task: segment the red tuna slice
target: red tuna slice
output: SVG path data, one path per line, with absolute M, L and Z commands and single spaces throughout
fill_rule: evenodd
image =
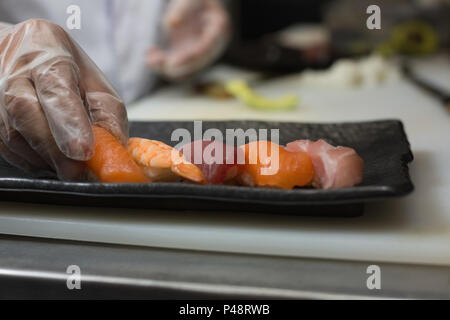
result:
M 233 179 L 237 176 L 239 170 L 237 153 L 241 151 L 236 148 L 217 141 L 205 140 L 198 140 L 184 146 L 180 150 L 187 160 L 199 167 L 203 174 L 208 184 L 222 184 Z
M 358 155 L 354 149 L 340 146 L 335 147 L 322 140 L 315 142 L 307 140 L 297 140 L 286 145 L 286 150 L 293 152 L 307 152 L 311 158 L 315 169 L 315 176 L 313 182 L 313 186 L 317 188 L 328 189 L 333 189 L 354 186 L 362 182 L 363 174 L 363 169 L 364 163 L 362 158 Z

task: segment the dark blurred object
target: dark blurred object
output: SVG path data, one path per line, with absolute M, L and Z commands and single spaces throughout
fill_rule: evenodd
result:
M 331 32 L 332 44 L 338 55 L 357 55 L 369 53 L 388 42 L 396 41 L 400 38 L 415 34 L 411 31 L 411 26 L 422 24 L 430 27 L 438 42 L 437 48 L 448 48 L 450 43 L 450 4 L 443 0 L 398 0 L 394 1 L 388 0 L 339 0 L 331 3 L 324 9 L 324 22 Z M 369 5 L 378 5 L 381 10 L 381 30 L 369 30 L 366 26 L 366 22 L 369 15 L 365 11 Z M 412 48 L 423 48 L 419 38 L 413 39 L 406 40 L 408 54 L 422 53 L 423 50 L 408 50 Z M 429 31 L 422 28 L 416 34 L 422 34 L 424 30 L 428 36 Z M 427 37 L 424 41 L 431 38 Z
M 324 47 L 319 47 L 302 50 L 294 49 L 285 47 L 280 44 L 273 38 L 266 38 L 258 41 L 235 43 L 226 54 L 226 62 L 239 67 L 254 70 L 272 73 L 280 73 L 284 74 L 301 71 L 307 68 L 314 69 L 321 69 L 328 68 L 334 60 L 328 46 Z
M 301 71 L 307 68 L 319 69 L 328 67 L 333 61 L 328 43 L 315 44 L 308 47 L 297 48 L 285 43 L 279 36 L 279 32 L 293 25 L 300 23 L 317 23 L 321 21 L 322 6 L 330 1 L 271 0 L 245 0 L 233 2 L 233 9 L 236 20 L 234 24 L 234 39 L 225 57 L 225 61 L 233 65 L 243 68 L 270 73 L 282 74 Z
M 210 81 L 205 81 L 203 82 L 202 81 L 194 83 L 193 88 L 194 93 L 207 96 L 214 99 L 222 100 L 229 99 L 233 98 L 233 97 L 225 88 L 224 84 L 220 82 Z
M 411 67 L 407 62 L 402 62 L 402 70 L 405 76 L 410 80 L 416 85 L 422 89 L 429 93 L 441 101 L 448 111 L 450 112 L 450 93 L 449 93 L 437 88 L 433 85 L 426 81 L 419 78 L 414 72 Z
M 293 24 L 313 22 L 314 23 L 322 21 L 322 9 L 324 5 L 330 2 L 330 0 L 241 0 L 237 0 L 235 4 L 237 12 L 239 16 L 237 23 L 236 34 L 240 41 L 249 41 L 258 39 L 265 35 L 279 31 Z
M 450 46 L 450 3 L 446 0 L 345 0 L 323 1 L 271 0 L 244 0 L 234 2 L 234 13 L 238 16 L 235 26 L 235 36 L 228 52 L 225 57 L 225 61 L 238 67 L 265 72 L 282 74 L 301 71 L 305 69 L 323 69 L 328 67 L 336 60 L 343 57 L 355 57 L 369 54 L 375 51 L 384 55 L 401 54 L 429 54 Z M 313 24 L 320 26 L 328 33 L 328 40 L 305 45 L 301 32 L 306 33 L 305 26 Z M 367 8 L 371 5 L 378 5 L 381 10 L 381 30 L 369 30 L 366 25 L 368 17 Z M 287 37 L 283 35 L 289 30 L 294 34 Z M 294 41 L 302 44 L 300 46 L 292 45 Z M 295 30 L 296 26 L 304 28 Z

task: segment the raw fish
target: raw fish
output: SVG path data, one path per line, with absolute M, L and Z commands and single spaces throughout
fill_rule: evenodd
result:
M 362 182 L 364 162 L 362 158 L 358 155 L 354 149 L 340 146 L 335 147 L 322 140 L 315 142 L 307 140 L 297 140 L 286 145 L 286 150 L 293 152 L 298 152 L 300 151 L 308 153 L 312 160 L 314 166 L 315 174 L 313 184 L 314 188 L 331 189 L 349 187 L 354 186 Z

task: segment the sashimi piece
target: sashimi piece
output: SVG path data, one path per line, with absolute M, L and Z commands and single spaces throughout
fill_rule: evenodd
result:
M 304 152 L 288 152 L 282 147 L 272 142 L 264 141 L 256 141 L 240 147 L 245 154 L 245 164 L 240 175 L 242 184 L 249 186 L 258 186 L 273 187 L 285 189 L 291 189 L 295 187 L 300 187 L 309 185 L 314 177 L 314 168 L 311 160 L 308 154 Z
M 141 138 L 131 138 L 128 144 L 128 150 L 133 158 L 143 170 L 146 175 L 153 181 L 168 182 L 178 181 L 182 178 L 194 182 L 202 184 L 206 181 L 200 169 L 185 159 L 181 152 L 168 145 L 163 143 L 163 142 Z
M 239 170 L 238 160 L 238 149 L 234 147 L 217 141 L 207 140 L 198 140 L 184 146 L 180 150 L 186 158 L 189 161 L 197 166 L 202 172 L 208 184 L 223 184 L 234 179 L 237 175 Z
M 358 155 L 354 149 L 340 146 L 334 147 L 323 140 L 319 140 L 315 142 L 307 140 L 298 140 L 287 144 L 286 149 L 291 152 L 306 152 L 311 156 L 315 171 L 315 176 L 313 182 L 313 186 L 317 188 L 328 189 L 342 188 L 354 186 L 362 182 L 364 162 L 362 158 Z
M 101 182 L 108 183 L 146 183 L 150 181 L 145 175 L 141 168 L 137 165 L 128 153 L 127 149 L 111 134 L 106 130 L 97 126 L 93 126 L 93 130 L 95 141 L 94 155 L 90 160 L 86 161 L 86 165 L 91 171 Z

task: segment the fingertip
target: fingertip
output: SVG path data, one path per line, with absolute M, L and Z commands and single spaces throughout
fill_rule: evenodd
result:
M 161 49 L 157 48 L 152 48 L 148 51 L 146 59 L 147 66 L 151 67 L 149 68 L 157 69 L 161 68 L 163 64 L 164 64 L 166 59 L 165 54 Z
M 92 158 L 94 154 L 94 137 L 91 129 L 89 133 L 85 133 L 84 135 L 77 136 L 67 139 L 63 141 L 56 141 L 59 148 L 64 155 L 70 159 L 78 161 L 86 161 Z
M 70 159 L 60 159 L 56 165 L 56 172 L 59 179 L 65 181 L 86 181 L 88 177 L 88 171 L 86 166 L 84 162 L 77 161 Z
M 118 97 L 110 94 L 98 92 L 91 92 L 87 94 L 87 99 L 89 104 L 89 108 L 91 112 L 91 117 L 93 125 L 99 126 L 110 132 L 113 135 L 124 145 L 128 142 L 129 126 L 126 108 L 122 100 Z
M 113 135 L 122 145 L 126 147 L 128 143 L 129 137 L 128 131 L 129 132 L 128 122 L 123 123 L 119 123 L 115 121 L 100 121 L 102 122 L 97 122 L 95 125 L 103 128 Z
M 165 20 L 165 25 L 166 31 L 170 31 L 172 28 L 176 28 L 181 22 L 182 20 L 182 16 L 179 14 L 171 14 L 167 16 Z

